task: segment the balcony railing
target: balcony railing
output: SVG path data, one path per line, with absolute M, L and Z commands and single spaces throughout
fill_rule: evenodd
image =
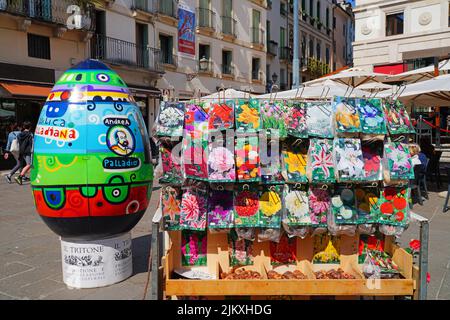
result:
M 215 14 L 212 10 L 205 8 L 200 7 L 198 8 L 197 9 L 197 14 L 198 18 L 197 21 L 197 27 L 210 28 L 215 29 L 215 22 L 214 20 Z
M 197 71 L 201 73 L 212 73 L 213 71 L 213 66 L 212 61 L 208 60 L 207 62 L 203 61 L 202 62 L 201 59 L 197 61 L 197 66 L 198 70 Z M 205 64 L 205 66 L 202 65 Z
M 163 69 L 160 63 L 160 50 L 155 48 L 140 46 L 133 43 L 96 34 L 91 38 L 91 58 L 102 60 L 109 63 L 116 64 L 120 64 L 134 67 L 147 69 L 151 71 L 159 72 L 163 72 Z
M 228 16 L 223 16 L 221 17 L 222 21 L 222 33 L 225 34 L 233 36 L 233 37 L 237 37 L 236 30 L 236 25 L 237 21 L 233 18 Z
M 173 0 L 158 0 L 158 7 L 157 12 L 160 14 L 168 16 L 175 18 L 177 18 L 177 5 L 175 1 Z
M 330 66 L 324 62 L 321 61 L 315 58 L 308 58 L 307 61 L 307 69 L 310 73 L 311 74 L 317 76 L 321 76 L 326 74 L 330 72 Z
M 132 9 L 134 9 L 150 13 L 157 13 L 158 11 L 158 0 L 133 0 L 132 7 Z
M 232 65 L 226 64 L 222 64 L 222 74 L 229 75 L 234 75 L 234 67 Z
M 268 45 L 267 52 L 272 55 L 275 56 L 277 55 L 278 49 L 278 43 L 272 40 L 271 39 L 268 43 Z
M 265 45 L 264 44 L 264 30 L 260 28 L 252 27 L 251 30 L 251 40 L 253 44 Z
M 74 24 L 76 29 L 89 30 L 94 30 L 95 26 L 94 16 L 94 6 L 90 4 L 85 4 L 83 5 L 73 0 L 60 0 L 56 1 L 42 0 L 35 0 L 31 1 L 25 0 L 0 0 L 0 12 L 6 12 L 11 14 L 25 17 L 44 22 L 67 26 L 68 21 L 70 21 Z M 67 13 L 67 10 L 70 5 L 77 5 L 81 10 L 80 14 Z M 72 15 L 73 19 L 69 19 Z
M 280 60 L 286 60 L 291 61 L 292 59 L 292 49 L 286 46 L 280 48 Z
M 169 65 L 176 67 L 178 66 L 178 60 L 177 55 L 172 53 L 161 51 L 160 57 L 160 61 L 162 64 Z

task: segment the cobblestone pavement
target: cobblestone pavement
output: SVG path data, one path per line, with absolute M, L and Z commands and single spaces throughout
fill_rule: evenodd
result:
M 122 282 L 108 287 L 92 289 L 68 289 L 62 279 L 62 271 L 60 245 L 59 238 L 44 224 L 35 211 L 29 185 L 8 184 L 0 172 L 0 198 L 1 202 L 0 213 L 0 300 L 5 299 L 143 299 L 147 279 L 148 261 L 150 242 L 151 218 L 156 208 L 159 191 L 154 191 L 149 208 L 140 222 L 132 231 L 133 245 L 133 276 Z M 437 189 L 433 191 L 423 206 L 415 205 L 413 211 L 430 219 L 429 271 L 431 275 L 431 281 L 428 287 L 428 299 L 450 299 L 450 213 L 442 213 L 443 198 L 438 197 Z M 413 223 L 401 238 L 402 246 L 407 246 L 410 240 L 419 238 L 418 226 Z

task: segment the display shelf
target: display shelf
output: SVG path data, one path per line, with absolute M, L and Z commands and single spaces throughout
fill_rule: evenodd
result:
M 260 298 L 271 296 L 348 296 L 413 296 L 417 287 L 417 281 L 418 271 L 414 272 L 412 256 L 403 249 L 394 244 L 392 237 L 386 237 L 385 250 L 392 256 L 393 260 L 400 268 L 402 279 L 366 279 L 362 272 L 363 265 L 357 263 L 358 259 L 358 246 L 359 236 L 352 237 L 340 236 L 340 264 L 321 264 L 311 263 L 313 254 L 313 239 L 309 237 L 302 239 L 297 238 L 297 258 L 296 267 L 309 277 L 303 280 L 291 279 L 267 279 L 267 272 L 274 269 L 270 262 L 269 242 L 254 242 L 254 264 L 245 268 L 257 271 L 261 274 L 263 279 L 251 280 L 230 280 L 220 279 L 220 273 L 231 269 L 229 264 L 227 234 L 208 233 L 207 256 L 207 269 L 211 275 L 215 276 L 217 280 L 200 280 L 174 279 L 173 269 L 181 267 L 180 247 L 181 243 L 180 232 L 169 232 L 170 246 L 164 258 L 165 284 L 164 288 L 166 296 L 203 296 L 219 298 L 225 296 L 256 296 Z M 340 267 L 347 273 L 354 275 L 356 279 L 342 279 L 336 280 L 316 279 L 314 275 L 315 271 L 335 269 Z

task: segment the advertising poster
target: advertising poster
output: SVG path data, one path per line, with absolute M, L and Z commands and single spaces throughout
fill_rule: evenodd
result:
M 195 12 L 191 11 L 187 8 L 183 6 L 179 6 L 178 13 L 178 49 L 179 53 L 191 55 L 195 55 Z

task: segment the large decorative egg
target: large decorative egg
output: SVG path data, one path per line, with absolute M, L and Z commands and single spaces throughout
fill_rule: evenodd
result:
M 131 230 L 141 218 L 148 206 L 152 189 L 153 169 L 147 130 L 140 111 L 123 80 L 104 64 L 96 60 L 86 60 L 64 73 L 53 88 L 42 110 L 35 132 L 34 149 L 31 178 L 31 185 L 37 211 L 48 226 L 59 236 L 82 239 L 96 239 L 108 237 Z

